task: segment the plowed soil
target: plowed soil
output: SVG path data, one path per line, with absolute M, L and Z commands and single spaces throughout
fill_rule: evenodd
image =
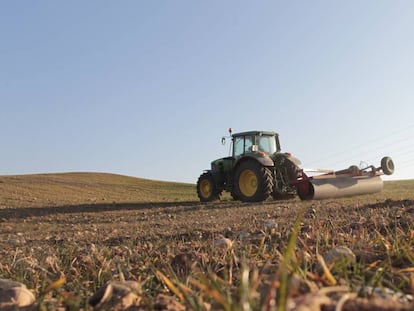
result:
M 190 286 L 186 280 L 202 271 L 214 273 L 226 281 L 226 289 L 233 293 L 233 305 L 240 305 L 238 287 L 241 262 L 258 271 L 261 282 L 267 277 L 279 275 L 280 262 L 299 213 L 303 211 L 295 251 L 295 260 L 290 272 L 315 285 L 316 291 L 306 290 L 302 296 L 313 295 L 312 301 L 317 303 L 317 290 L 331 286 L 325 277 L 317 274 L 318 257 L 339 246 L 347 246 L 356 255 L 356 267 L 336 272 L 330 267 L 337 284 L 348 287 L 347 293 L 358 293 L 357 289 L 363 287 L 386 288 L 407 298 L 402 300 L 386 295 L 387 304 L 378 303 L 379 297 L 360 295 L 345 302 L 341 310 L 410 310 L 413 306 L 410 299 L 414 268 L 414 181 L 388 182 L 381 194 L 332 200 L 302 202 L 297 199 L 286 201 L 268 201 L 257 204 L 235 202 L 225 195 L 221 202 L 202 204 L 197 201 L 195 185 L 159 182 L 109 174 L 77 173 L 16 176 L 0 176 L 0 278 L 12 279 L 23 283 L 45 301 L 54 299 L 66 301 L 69 294 L 77 299 L 74 306 L 79 309 L 89 309 L 88 298 L 107 281 L 121 278 L 137 280 L 142 283 L 147 301 L 161 292 L 174 297 L 173 291 L 156 277 L 156 271 L 161 271 L 178 284 Z M 211 309 L 224 308 L 213 298 L 199 288 L 192 291 Z M 306 310 L 334 310 L 341 297 L 330 297 L 332 304 L 322 303 Z M 252 298 L 251 307 L 258 310 L 267 302 L 258 284 L 258 294 Z M 62 287 L 42 296 L 47 286 L 64 274 L 66 282 Z M 223 238 L 232 241 L 232 257 L 227 250 L 215 248 L 213 243 Z M 188 254 L 191 264 L 185 261 L 174 268 L 179 254 Z M 188 310 L 194 307 L 187 301 L 180 301 Z M 290 300 L 301 306 L 293 293 Z M 148 301 L 142 308 L 151 309 Z

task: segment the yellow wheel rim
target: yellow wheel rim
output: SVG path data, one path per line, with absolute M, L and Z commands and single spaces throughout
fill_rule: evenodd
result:
M 212 193 L 212 186 L 209 180 L 202 180 L 200 184 L 200 192 L 203 197 L 206 198 L 210 197 Z
M 250 197 L 254 195 L 256 193 L 258 186 L 258 180 L 256 175 L 252 170 L 246 169 L 240 174 L 239 181 L 239 186 L 240 190 L 244 196 Z

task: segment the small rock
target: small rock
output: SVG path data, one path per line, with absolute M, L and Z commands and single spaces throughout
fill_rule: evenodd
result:
M 12 280 L 4 279 L 0 278 L 0 290 L 13 289 L 11 288 L 20 287 L 26 287 L 25 285 L 19 282 L 14 281 Z
M 249 239 L 251 235 L 249 232 L 245 231 L 242 231 L 238 233 L 238 238 L 240 241 L 244 241 Z
M 316 217 L 316 209 L 312 207 L 310 208 L 305 212 L 304 217 L 305 218 L 311 219 L 315 219 Z
M 287 310 L 292 311 L 310 311 L 323 310 L 322 306 L 328 306 L 332 305 L 332 300 L 327 296 L 323 294 L 315 293 L 309 293 L 311 294 L 306 294 L 302 296 L 294 298 L 289 298 L 287 302 Z
M 172 297 L 161 294 L 159 294 L 155 299 L 154 306 L 154 310 L 167 311 L 183 311 L 187 309 L 180 303 Z
M 369 286 L 358 289 L 359 294 L 362 294 L 367 296 L 371 296 L 378 297 L 388 300 L 398 301 L 402 303 L 406 303 L 411 302 L 413 301 L 413 297 L 412 295 L 396 292 L 388 288 L 384 288 L 372 287 Z
M 110 281 L 98 290 L 94 295 L 90 297 L 89 304 L 94 307 L 94 310 L 121 310 L 129 308 L 133 306 L 138 306 L 141 301 L 141 287 L 139 283 L 132 281 L 126 281 L 122 282 Z
M 192 268 L 194 263 L 196 262 L 194 254 L 190 253 L 178 253 L 171 261 L 171 266 L 175 272 L 179 275 L 188 275 Z
M 312 260 L 312 257 L 310 253 L 305 250 L 301 250 L 298 255 L 298 258 L 301 263 L 306 263 L 310 264 Z
M 316 292 L 318 290 L 317 285 L 309 281 L 302 278 L 298 275 L 297 274 L 293 274 L 289 279 L 288 290 L 289 288 L 288 293 L 290 297 L 298 297 L 312 292 Z
M 213 243 L 213 246 L 218 248 L 225 249 L 229 249 L 233 246 L 233 242 L 230 239 L 226 238 L 222 238 L 217 240 L 216 239 Z
M 351 265 L 355 264 L 356 260 L 356 256 L 348 247 L 344 246 L 339 246 L 329 251 L 324 255 L 323 254 L 323 258 L 325 262 L 328 267 L 332 267 L 333 270 L 351 266 Z M 322 268 L 319 264 L 316 268 L 319 273 L 323 272 L 322 271 Z
M 276 229 L 278 225 L 277 224 L 275 221 L 271 220 L 265 220 L 263 224 L 266 229 Z
M 35 297 L 32 292 L 28 290 L 24 284 L 10 280 L 4 279 L 0 279 L 0 310 L 4 308 L 8 308 L 25 307 L 32 305 L 35 301 Z

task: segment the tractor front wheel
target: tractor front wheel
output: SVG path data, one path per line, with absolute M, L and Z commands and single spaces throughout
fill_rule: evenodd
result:
M 258 162 L 254 160 L 249 160 L 240 164 L 240 165 L 236 171 L 234 187 L 234 197 L 235 197 L 244 202 L 258 202 L 266 200 L 271 194 L 274 186 L 272 176 L 271 170 L 268 168 L 263 166 Z
M 203 173 L 199 178 L 197 182 L 197 193 L 199 198 L 201 202 L 208 202 L 212 201 L 219 200 L 221 192 L 221 191 L 217 190 L 217 187 L 213 178 L 211 174 L 207 172 L 208 173 Z

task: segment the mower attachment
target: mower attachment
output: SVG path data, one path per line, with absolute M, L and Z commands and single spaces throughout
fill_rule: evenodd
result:
M 383 187 L 383 182 L 379 175 L 385 174 L 390 176 L 394 171 L 394 163 L 390 157 L 384 157 L 381 161 L 381 166 L 377 168 L 370 166 L 361 170 L 356 166 L 352 166 L 347 169 L 328 173 L 321 175 L 309 177 L 304 173 L 294 182 L 299 196 L 301 200 L 336 198 L 357 195 L 376 193 L 381 191 Z

